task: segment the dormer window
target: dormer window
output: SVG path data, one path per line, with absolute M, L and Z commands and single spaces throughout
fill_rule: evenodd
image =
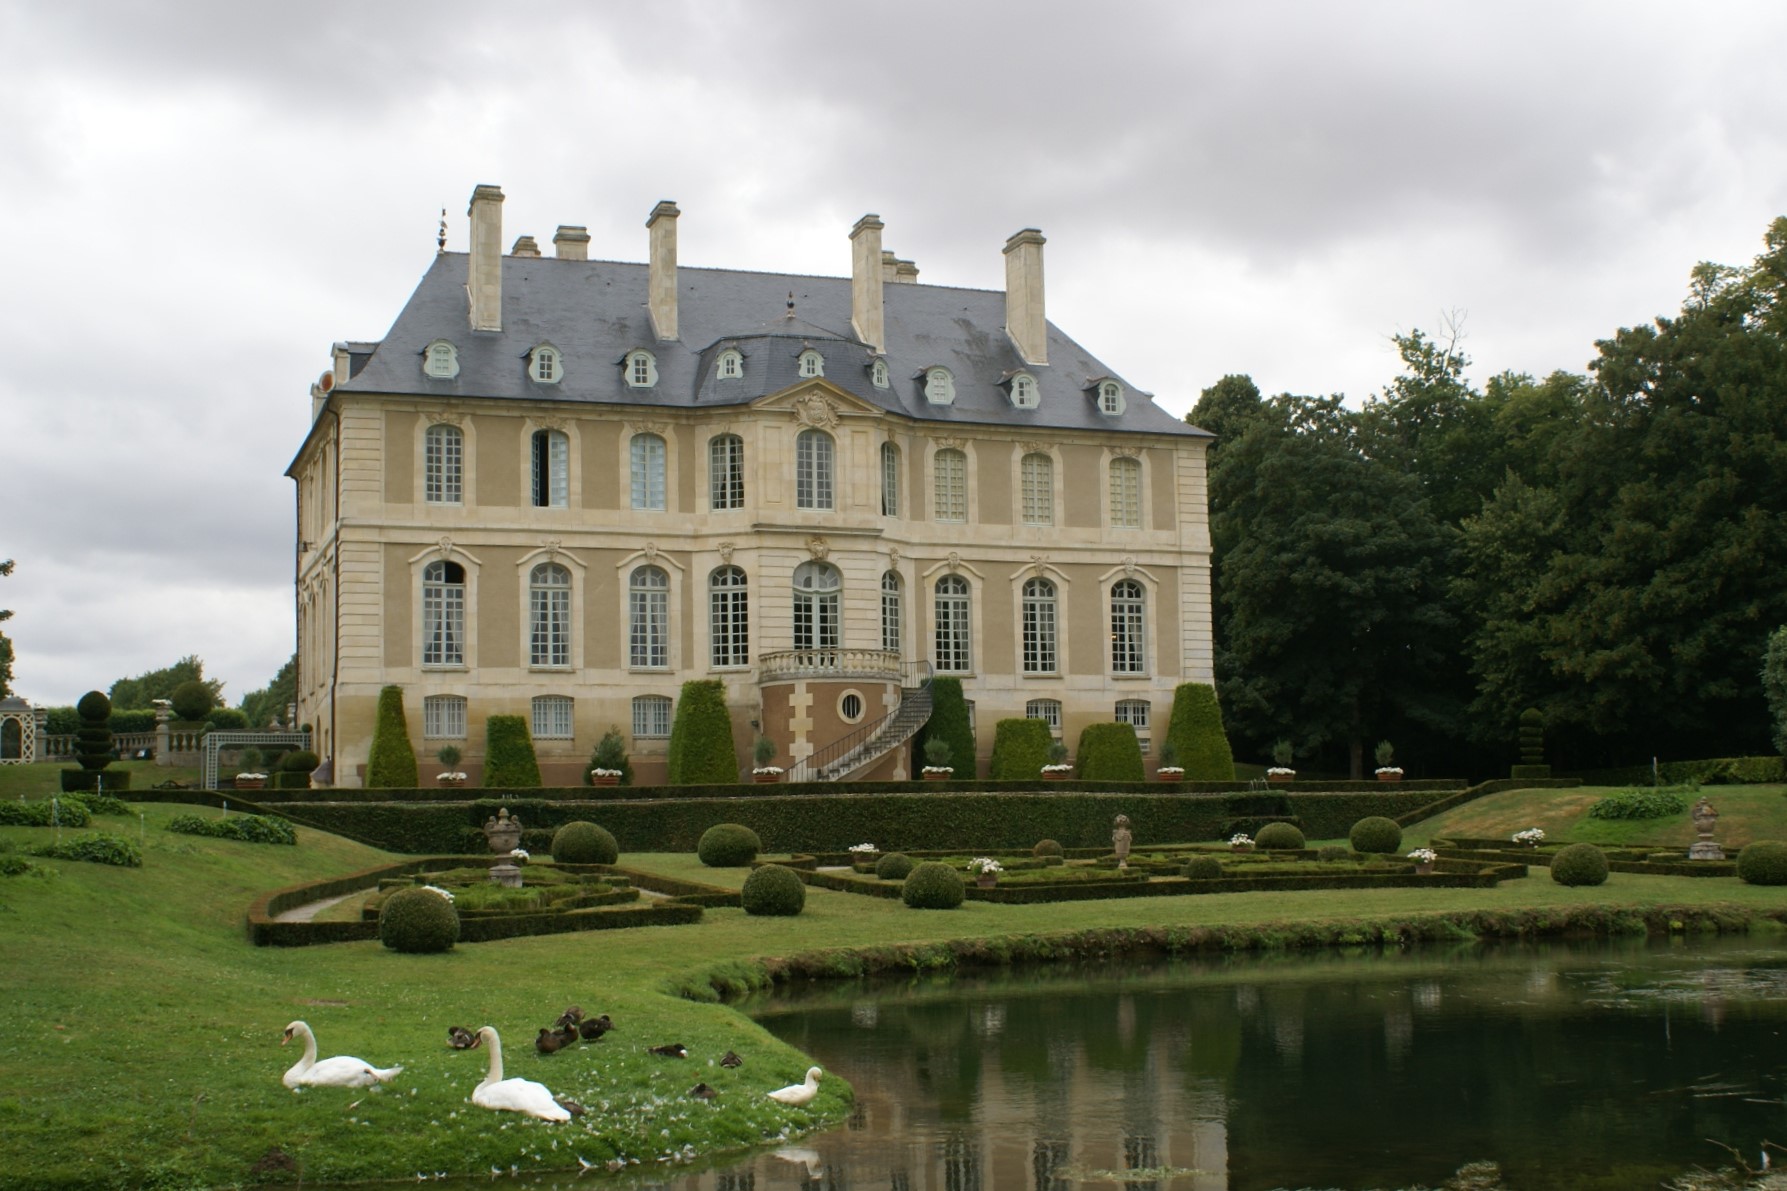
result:
M 887 389 L 890 383 L 888 366 L 886 360 L 877 358 L 873 362 L 870 368 L 871 380 L 874 386 L 879 389 Z
M 449 379 L 456 377 L 459 371 L 456 347 L 446 340 L 435 340 L 428 345 L 423 354 L 423 367 L 426 375 L 434 378 Z
M 654 356 L 648 351 L 641 349 L 629 353 L 624 361 L 626 382 L 631 388 L 649 388 L 656 385 L 657 376 Z
M 1018 373 L 1011 378 L 1009 391 L 1012 404 L 1020 408 L 1035 408 L 1039 403 L 1039 392 L 1035 378 L 1026 373 Z
M 798 359 L 798 368 L 799 376 L 803 378 L 815 378 L 824 376 L 824 363 L 822 355 L 818 351 L 811 349 L 802 351 Z
M 934 404 L 949 404 L 953 402 L 954 392 L 952 373 L 946 368 L 934 367 L 925 372 L 924 392 L 928 401 Z
M 742 353 L 735 349 L 728 349 L 720 354 L 717 362 L 716 373 L 716 379 L 736 379 L 742 377 L 743 363 Z
M 1124 411 L 1125 405 L 1122 386 L 1114 380 L 1105 380 L 1098 383 L 1097 392 L 1100 412 L 1110 416 L 1120 414 Z
M 562 358 L 557 349 L 545 344 L 535 347 L 530 354 L 529 374 L 531 379 L 540 383 L 557 383 L 562 377 Z

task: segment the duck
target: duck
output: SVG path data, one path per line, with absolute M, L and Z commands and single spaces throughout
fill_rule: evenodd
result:
M 486 1025 L 478 1029 L 475 1044 L 487 1049 L 489 1055 L 487 1074 L 474 1090 L 471 1097 L 473 1105 L 491 1110 L 520 1112 L 546 1121 L 561 1122 L 570 1120 L 572 1114 L 558 1102 L 548 1088 L 538 1082 L 519 1078 L 504 1079 L 500 1037 L 494 1027 Z
M 554 1023 L 556 1027 L 576 1026 L 582 1021 L 584 1014 L 580 1006 L 572 1005 L 565 1010 Z
M 684 1059 L 688 1057 L 687 1047 L 680 1043 L 647 1047 L 647 1053 L 658 1056 Z
M 805 1106 L 815 1098 L 822 1073 L 820 1067 L 814 1066 L 808 1069 L 803 1083 L 790 1085 L 767 1093 L 768 1097 L 782 1104 L 797 1107 Z
M 726 1068 L 736 1068 L 741 1066 L 743 1061 L 734 1051 L 728 1050 L 724 1056 L 719 1060 L 719 1066 Z
M 698 1082 L 691 1090 L 689 1095 L 697 1099 L 710 1100 L 717 1096 L 717 1090 L 705 1082 Z
M 543 1055 L 547 1055 L 555 1053 L 567 1045 L 568 1040 L 565 1034 L 559 1030 L 550 1028 L 542 1028 L 536 1037 L 535 1044 L 537 1051 Z M 575 1041 L 576 1035 L 574 1028 L 571 1032 L 569 1041 Z
M 282 1083 L 295 1091 L 306 1086 L 367 1087 L 388 1081 L 402 1070 L 401 1065 L 380 1069 L 354 1056 L 336 1056 L 317 1061 L 317 1045 L 313 1032 L 306 1022 L 297 1019 L 285 1026 L 281 1046 L 287 1045 L 295 1036 L 303 1039 L 304 1055 L 282 1076 Z
M 608 1015 L 604 1013 L 595 1018 L 581 1021 L 577 1027 L 583 1041 L 598 1041 L 604 1033 L 612 1029 L 613 1025 Z
M 449 1026 L 447 1030 L 449 1045 L 454 1049 L 461 1050 L 470 1048 L 475 1045 L 476 1034 L 461 1026 Z

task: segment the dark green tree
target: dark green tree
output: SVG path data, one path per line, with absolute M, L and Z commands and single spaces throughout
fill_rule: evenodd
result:
M 400 686 L 392 685 L 382 688 L 378 699 L 376 724 L 367 767 L 366 784 L 367 788 L 416 788 L 419 783 L 419 769 L 417 759 L 409 737 Z
M 1761 674 L 1762 685 L 1769 710 L 1771 735 L 1776 752 L 1787 757 L 1787 626 L 1781 626 L 1769 636 Z
M 290 659 L 282 666 L 267 686 L 244 695 L 239 706 L 251 727 L 259 729 L 275 722 L 284 722 L 288 707 L 296 703 L 297 656 L 295 652 Z
M 176 686 L 169 697 L 174 715 L 181 721 L 202 723 L 216 704 L 213 690 L 206 684 L 197 680 L 189 680 Z
M 13 672 L 14 649 L 10 638 L 4 633 L 0 631 L 0 699 L 11 695 L 11 683 Z M 11 576 L 15 565 L 13 560 L 0 561 L 0 577 Z M 13 612 L 8 609 L 0 609 L 0 623 L 12 618 Z
M 1217 436 L 1211 447 L 1212 455 L 1240 436 L 1248 424 L 1262 411 L 1263 399 L 1252 378 L 1244 374 L 1231 374 L 1223 377 L 1216 384 L 1202 390 L 1199 398 L 1185 418 L 1187 423 L 1208 431 Z
M 133 678 L 121 678 L 111 685 L 109 693 L 113 706 L 120 710 L 152 707 L 155 699 L 170 699 L 175 688 L 187 681 L 202 681 L 211 689 L 214 706 L 221 704 L 224 682 L 204 679 L 204 662 L 195 655 L 188 655 L 166 668 L 148 671 Z
M 740 768 L 733 742 L 731 719 L 725 703 L 724 685 L 718 680 L 692 680 L 682 685 L 668 747 L 668 785 L 701 785 L 735 783 L 740 780 Z
M 935 678 L 931 685 L 933 704 L 930 717 L 917 740 L 918 756 L 922 757 L 924 743 L 931 739 L 941 739 L 949 745 L 951 767 L 956 781 L 977 778 L 976 743 L 960 679 L 953 678 Z
M 520 715 L 491 715 L 486 720 L 486 741 L 482 785 L 491 788 L 536 788 L 543 784 L 527 719 Z

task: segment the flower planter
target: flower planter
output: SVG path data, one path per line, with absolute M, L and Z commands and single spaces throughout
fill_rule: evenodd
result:
M 615 775 L 594 775 L 591 780 L 593 786 L 617 786 L 619 782 L 619 777 Z
M 1400 782 L 1402 779 L 1402 774 L 1398 773 L 1376 773 L 1376 779 L 1380 782 Z
M 953 773 L 941 772 L 926 772 L 922 774 L 923 780 L 930 781 L 943 781 L 948 780 L 953 777 Z
M 1294 774 L 1267 774 L 1267 780 L 1271 783 L 1289 783 L 1294 779 Z
M 782 774 L 762 773 L 753 773 L 753 781 L 758 784 L 773 784 L 782 781 Z
M 1435 870 L 1435 865 L 1431 862 L 1425 863 L 1418 863 L 1415 870 L 1417 875 L 1432 875 Z
M 466 777 L 460 776 L 443 774 L 436 776 L 439 786 L 456 788 L 465 786 L 467 781 Z
M 981 874 L 976 877 L 976 883 L 979 888 L 994 888 L 997 884 L 997 878 L 996 874 Z
M 260 790 L 266 788 L 266 778 L 249 778 L 238 776 L 233 781 L 234 788 L 240 790 Z
M 1230 844 L 1231 851 L 1235 853 L 1250 853 L 1254 851 L 1254 845 L 1250 844 Z
M 1063 781 L 1068 779 L 1070 773 L 1055 771 L 1046 771 L 1041 774 L 1044 781 Z
M 1164 782 L 1171 782 L 1175 783 L 1184 780 L 1183 771 L 1174 773 L 1157 772 L 1156 776 L 1156 780 Z

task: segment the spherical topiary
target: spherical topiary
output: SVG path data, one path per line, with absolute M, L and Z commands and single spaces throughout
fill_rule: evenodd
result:
M 1745 846 L 1739 853 L 1737 859 L 1737 874 L 1743 882 L 1759 885 L 1787 885 L 1787 843 L 1776 841 L 1758 841 Z
M 574 821 L 561 826 L 552 838 L 551 853 L 555 862 L 570 864 L 614 864 L 618 859 L 618 845 L 614 836 L 599 825 L 585 821 Z
M 953 909 L 961 904 L 965 896 L 965 885 L 961 874 L 954 868 L 941 862 L 931 861 L 917 865 L 908 875 L 903 884 L 902 899 L 907 906 L 919 909 Z
M 1593 844 L 1581 843 L 1567 846 L 1557 852 L 1552 859 L 1550 872 L 1553 880 L 1559 884 L 1569 886 L 1594 886 L 1602 884 L 1607 880 L 1609 870 L 1605 853 Z
M 1192 879 L 1215 879 L 1223 876 L 1223 865 L 1218 857 L 1206 855 L 1191 857 L 1183 867 L 1183 876 Z
M 741 905 L 748 914 L 759 916 L 797 916 L 804 907 L 805 886 L 793 870 L 782 865 L 766 864 L 753 870 L 744 883 L 741 893 Z
M 449 950 L 459 938 L 460 926 L 458 915 L 450 898 L 432 888 L 415 887 L 396 890 L 384 902 L 379 915 L 379 937 L 386 947 L 395 951 L 414 954 L 435 953 Z
M 1064 849 L 1060 843 L 1052 839 L 1043 839 L 1033 846 L 1033 854 L 1036 858 L 1057 857 L 1064 857 Z
M 1402 828 L 1393 820 L 1378 815 L 1362 819 L 1354 824 L 1349 834 L 1349 840 L 1354 850 L 1363 853 L 1389 854 L 1397 852 L 1401 846 Z
M 1293 824 L 1282 822 L 1272 822 L 1261 827 L 1255 836 L 1255 846 L 1262 850 L 1299 850 L 1305 848 L 1305 837 L 1301 830 Z
M 913 871 L 914 863 L 905 853 L 894 852 L 882 856 L 876 864 L 875 873 L 878 878 L 884 880 L 903 880 Z
M 709 867 L 741 867 L 749 864 L 763 848 L 759 835 L 749 828 L 738 824 L 726 823 L 713 826 L 703 833 L 698 843 L 698 856 L 702 864 Z
M 218 703 L 213 689 L 203 681 L 195 679 L 180 683 L 170 693 L 171 710 L 180 720 L 188 722 L 203 722 L 207 715 Z
M 109 720 L 112 710 L 111 700 L 102 692 L 95 690 L 84 694 L 77 703 L 76 709 L 81 719 L 91 722 L 103 722 Z
M 310 772 L 318 768 L 320 764 L 320 757 L 315 752 L 306 750 L 296 750 L 285 755 L 280 762 L 280 769 L 291 772 Z

